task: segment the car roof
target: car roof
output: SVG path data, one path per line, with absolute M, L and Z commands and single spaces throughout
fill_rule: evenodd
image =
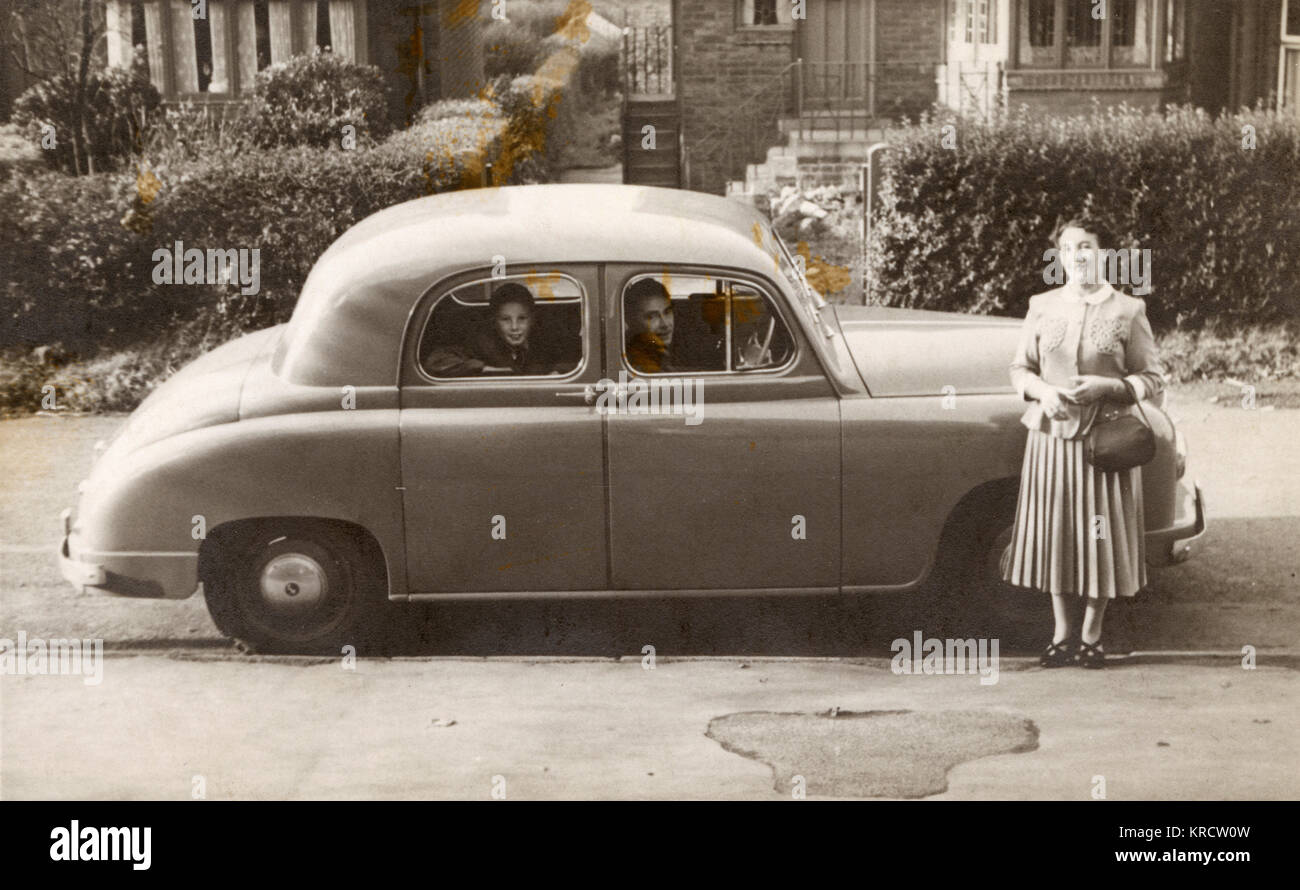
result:
M 308 384 L 392 385 L 396 371 L 397 348 L 412 305 L 429 286 L 450 274 L 492 266 L 500 256 L 509 267 L 582 262 L 628 262 L 696 264 L 771 272 L 774 267 L 766 220 L 745 203 L 697 192 L 641 186 L 595 184 L 551 184 L 466 190 L 420 198 L 377 212 L 349 229 L 320 257 L 308 278 L 274 363 L 278 374 L 292 382 Z

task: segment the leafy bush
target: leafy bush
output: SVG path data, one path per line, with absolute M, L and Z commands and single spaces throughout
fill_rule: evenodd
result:
M 500 107 L 507 123 L 501 137 L 501 146 L 493 180 L 500 184 L 507 181 L 532 182 L 552 180 L 558 168 L 558 153 L 552 149 L 560 142 L 559 113 L 564 97 L 562 82 L 535 75 L 528 75 L 510 79 L 501 76 L 491 85 L 489 93 L 493 102 Z
M 485 74 L 490 80 L 503 75 L 510 78 L 533 73 L 541 62 L 543 57 L 540 37 L 515 21 L 494 21 L 483 27 L 482 40 Z
M 138 65 L 131 69 L 111 68 L 89 72 L 85 86 L 83 128 L 86 157 L 77 157 L 75 134 L 77 130 L 76 98 L 77 78 L 62 73 L 33 85 L 18 98 L 14 105 L 13 120 L 32 144 L 41 148 L 46 124 L 54 127 L 55 148 L 42 150 L 42 155 L 49 166 L 71 173 L 110 170 L 142 147 L 149 118 L 161 104 L 161 96 Z
M 1030 296 L 1049 287 L 1042 281 L 1050 235 L 1058 217 L 1093 210 L 1109 221 L 1119 240 L 1112 248 L 1140 247 L 1151 251 L 1151 293 L 1145 296 L 1154 326 L 1199 326 L 1213 319 L 1243 323 L 1295 317 L 1300 308 L 1300 144 L 1300 129 L 1294 120 L 1257 110 L 1211 118 L 1203 112 L 1181 106 L 1161 114 L 1120 107 L 1075 118 L 1044 119 L 1021 114 L 989 123 L 937 113 L 892 134 L 865 270 L 876 301 L 898 306 L 1023 315 Z M 956 150 L 945 147 L 944 126 L 955 124 Z M 1250 134 L 1256 147 L 1243 147 Z
M 0 240 L 13 247 L 0 254 L 0 344 L 59 342 L 81 354 L 102 344 L 129 345 L 187 319 L 205 316 L 230 334 L 283 320 L 290 313 L 309 268 L 332 241 L 355 222 L 387 206 L 432 193 L 481 185 L 484 161 L 495 159 L 504 120 L 491 105 L 479 102 L 455 109 L 435 108 L 420 123 L 373 148 L 350 151 L 301 147 L 217 154 L 209 158 L 163 164 L 138 172 L 74 178 L 51 174 L 0 182 L 0 200 L 9 211 L 0 216 Z M 245 297 L 236 286 L 155 284 L 153 252 L 178 241 L 187 248 L 260 249 L 260 293 Z M 497 181 L 510 182 L 506 169 Z
M 1235 326 L 1228 324 L 1212 324 L 1194 331 L 1176 329 L 1159 338 L 1159 348 L 1162 362 L 1170 379 L 1176 382 L 1235 379 L 1246 381 L 1280 380 L 1300 377 L 1300 325 L 1292 321 L 1277 324 L 1246 326 Z
M 310 55 L 298 55 L 262 70 L 256 77 L 252 97 L 244 107 L 241 124 L 252 144 L 263 147 L 300 146 L 322 147 L 339 145 L 344 135 L 344 126 L 353 126 L 359 143 L 381 141 L 390 130 L 383 78 L 379 68 L 355 64 L 334 53 L 317 50 Z
M 216 154 L 231 154 L 248 150 L 247 136 L 236 113 L 226 113 L 222 107 L 184 101 L 167 105 L 152 121 L 146 135 L 143 156 L 154 166 L 163 166 L 210 159 Z
M 12 123 L 0 125 L 0 179 L 19 173 L 30 175 L 44 169 L 45 163 L 41 150 L 30 143 L 22 134 L 16 125 Z
M 76 412 L 131 411 L 157 386 L 186 364 L 231 338 L 203 319 L 196 319 L 180 325 L 151 340 L 134 346 L 101 349 L 91 359 L 79 360 L 60 355 L 56 358 L 12 348 L 0 355 L 0 415 L 27 413 L 42 409 L 47 386 L 53 386 L 55 409 Z

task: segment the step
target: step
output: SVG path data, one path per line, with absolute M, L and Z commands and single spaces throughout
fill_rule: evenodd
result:
M 629 171 L 629 174 L 625 177 L 624 182 L 631 185 L 652 186 L 668 188 L 679 188 L 679 178 L 676 176 L 652 176 L 636 175 Z

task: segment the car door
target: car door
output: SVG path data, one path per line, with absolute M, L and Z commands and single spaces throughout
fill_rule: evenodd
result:
M 563 265 L 493 277 L 486 272 L 461 276 L 434 288 L 414 314 L 403 360 L 400 421 L 402 483 L 409 586 L 412 595 L 605 589 L 607 566 L 602 420 L 583 397 L 602 374 L 597 305 L 600 279 L 595 265 Z M 505 285 L 526 287 L 534 301 L 527 367 L 490 372 L 491 363 L 513 359 L 494 355 L 492 295 Z
M 838 399 L 815 356 L 771 283 L 750 275 L 696 267 L 606 266 L 606 363 L 615 393 L 605 398 L 610 488 L 611 583 L 621 590 L 832 589 L 839 585 L 840 531 L 840 428 Z M 634 298 L 655 290 L 655 281 L 671 296 L 674 344 L 663 346 L 661 301 L 628 306 Z M 671 404 L 679 388 L 700 403 L 676 413 Z M 767 362 L 760 360 L 766 338 Z

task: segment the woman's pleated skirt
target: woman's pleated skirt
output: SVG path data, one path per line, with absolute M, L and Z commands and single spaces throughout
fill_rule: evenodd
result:
M 1031 430 L 1026 443 L 1015 524 L 1008 554 L 1003 560 L 1003 577 L 1006 582 L 1055 594 L 1078 594 L 1093 598 L 1132 596 L 1147 583 L 1146 573 L 1141 468 L 1115 472 L 1101 472 L 1086 462 L 1083 439 L 1066 439 Z

